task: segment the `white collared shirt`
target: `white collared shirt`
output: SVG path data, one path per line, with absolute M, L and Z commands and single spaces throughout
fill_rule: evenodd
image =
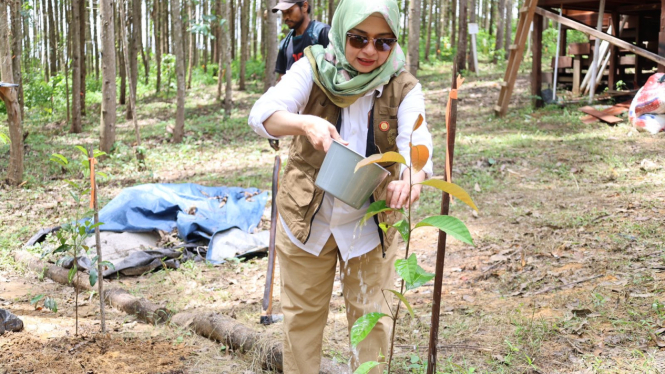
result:
M 282 219 L 281 222 L 291 241 L 301 249 L 318 256 L 329 237 L 333 235 L 343 259 L 354 258 L 370 251 L 380 244 L 378 228 L 374 221 L 370 220 L 362 227 L 357 226 L 369 206 L 369 201 L 357 210 L 328 194 L 324 194 L 322 204 L 312 223 L 310 236 L 306 243 L 301 243 L 290 231 Z M 302 58 L 294 64 L 277 85 L 269 89 L 254 105 L 250 113 L 248 122 L 255 132 L 265 138 L 278 139 L 267 132 L 263 124 L 276 111 L 287 111 L 293 113 L 300 113 L 307 104 L 313 85 L 313 80 L 310 62 L 307 58 Z M 366 154 L 366 145 L 368 129 L 368 115 L 373 106 L 375 91 L 380 97 L 383 90 L 383 86 L 367 93 L 347 108 L 342 108 L 342 123 L 340 136 L 349 143 L 348 147 L 362 155 Z M 421 85 L 417 84 L 406 96 L 399 106 L 397 117 L 398 121 L 398 134 L 396 142 L 399 152 L 406 160 L 408 164 L 410 158 L 409 143 L 413 125 L 419 114 L 425 115 L 425 105 Z M 413 144 L 423 144 L 430 150 L 430 158 L 423 169 L 429 178 L 433 169 L 431 157 L 433 148 L 431 136 L 427 128 L 427 122 L 422 125 L 413 135 Z

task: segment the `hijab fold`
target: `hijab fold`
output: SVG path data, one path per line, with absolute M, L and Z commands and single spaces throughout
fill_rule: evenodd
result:
M 348 107 L 368 92 L 388 83 L 391 77 L 400 73 L 405 65 L 405 56 L 398 42 L 394 44 L 389 57 L 383 65 L 368 73 L 360 73 L 352 67 L 345 57 L 346 37 L 347 32 L 365 20 L 371 15 L 377 13 L 383 16 L 396 37 L 399 35 L 399 8 L 396 0 L 341 0 L 334 14 L 329 35 L 330 43 L 325 49 L 320 45 L 314 45 L 305 49 L 304 53 L 310 62 L 315 84 L 322 89 L 330 100 L 339 107 Z

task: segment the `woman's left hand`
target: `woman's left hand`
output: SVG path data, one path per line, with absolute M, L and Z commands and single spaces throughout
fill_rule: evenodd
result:
M 413 204 L 419 199 L 421 188 L 421 184 L 415 184 L 412 189 L 410 189 L 409 181 L 408 180 L 397 180 L 389 183 L 387 188 L 386 201 L 387 206 L 394 209 L 409 208 L 409 189 L 411 193 L 411 198 L 410 203 Z

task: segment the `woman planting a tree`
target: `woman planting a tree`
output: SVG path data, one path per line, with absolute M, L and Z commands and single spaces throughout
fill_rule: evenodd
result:
M 356 210 L 316 187 L 314 183 L 326 153 L 334 139 L 363 155 L 397 151 L 409 162 L 409 141 L 427 146 L 431 156 L 432 140 L 425 124 L 412 131 L 415 120 L 425 112 L 423 94 L 417 79 L 403 69 L 405 57 L 397 41 L 400 17 L 397 0 L 341 0 L 333 19 L 327 49 L 317 44 L 305 50 L 305 58 L 300 59 L 282 79 L 256 102 L 250 114 L 249 123 L 259 135 L 273 140 L 286 135 L 294 135 L 277 199 L 281 223 L 278 228 L 276 253 L 279 259 L 281 279 L 281 301 L 285 333 L 283 365 L 285 373 L 319 373 L 322 341 L 338 260 L 349 328 L 361 316 L 370 312 L 389 312 L 382 290 L 393 287 L 397 232 L 391 229 L 385 236 L 376 222 L 394 223 L 397 217 L 383 213 L 362 227 L 358 225 L 371 202 Z M 391 173 L 373 193 L 372 201 L 385 200 L 389 207 L 402 208 L 419 198 L 420 184 L 410 190 L 410 180 L 417 184 L 432 174 L 432 163 L 429 159 L 423 169 L 411 176 L 409 170 L 397 163 L 381 164 Z M 351 365 L 354 370 L 361 363 L 388 354 L 391 325 L 380 321 L 369 335 L 354 350 Z

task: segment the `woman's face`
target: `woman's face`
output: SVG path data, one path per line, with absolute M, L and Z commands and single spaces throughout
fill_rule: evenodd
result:
M 375 47 L 374 39 L 381 38 L 396 38 L 384 17 L 379 14 L 373 14 L 355 27 L 348 31 L 347 33 L 371 39 L 364 47 L 360 48 L 352 46 L 348 35 L 346 39 L 345 56 L 348 62 L 360 73 L 368 73 L 383 65 L 390 55 L 392 49 L 384 51 L 378 51 Z M 393 49 L 396 44 L 392 44 Z

